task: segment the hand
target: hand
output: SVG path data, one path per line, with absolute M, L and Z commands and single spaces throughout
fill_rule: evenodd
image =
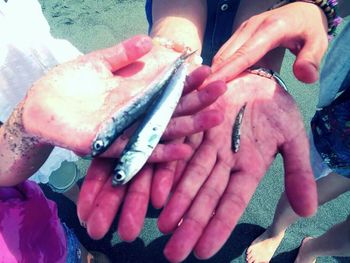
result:
M 125 102 L 129 100 L 137 93 L 142 92 L 162 69 L 181 54 L 160 46 L 152 46 L 151 40 L 145 36 L 137 36 L 109 49 L 97 51 L 52 69 L 47 75 L 36 82 L 29 92 L 24 102 L 23 111 L 23 124 L 26 132 L 37 136 L 52 144 L 68 148 L 82 155 L 90 154 L 91 150 L 91 144 L 101 124 L 110 118 L 112 114 L 122 108 Z M 125 144 L 125 140 L 119 139 L 104 156 L 116 156 Z M 188 150 L 180 145 L 176 145 L 181 155 Z
M 315 212 L 317 205 L 317 197 L 315 185 L 309 161 L 308 141 L 300 114 L 293 98 L 272 80 L 248 73 L 245 73 L 228 84 L 228 91 L 211 106 L 225 113 L 225 119 L 221 124 L 207 131 L 202 135 L 190 140 L 196 149 L 171 196 L 160 215 L 158 222 L 159 230 L 166 234 L 173 232 L 163 252 L 170 262 L 178 262 L 184 260 L 193 249 L 198 258 L 207 259 L 214 255 L 223 245 L 230 235 L 253 194 L 258 184 L 275 158 L 277 153 L 281 153 L 284 160 L 286 193 L 293 208 L 300 216 L 310 216 Z M 240 148 L 238 152 L 234 153 L 231 148 L 231 137 L 233 124 L 239 110 L 246 103 L 241 129 Z
M 89 168 L 80 193 L 78 203 L 78 215 L 81 222 L 85 225 L 90 236 L 95 239 L 100 239 L 106 234 L 110 227 L 115 216 L 119 210 L 123 201 L 123 206 L 118 224 L 118 233 L 122 240 L 133 241 L 139 234 L 143 225 L 149 201 L 153 167 L 151 164 L 146 165 L 132 181 L 128 185 L 122 186 L 112 187 L 111 179 L 111 174 L 116 161 L 113 159 L 101 158 L 93 159 Z M 210 84 L 205 88 L 199 91 L 193 90 L 201 85 L 204 80 L 210 73 L 210 68 L 203 66 L 194 71 L 186 80 L 185 95 L 183 95 L 175 111 L 173 119 L 170 122 L 162 138 L 168 151 L 162 154 L 169 156 L 177 155 L 168 147 L 174 143 L 172 140 L 210 128 L 218 124 L 223 120 L 222 115 L 216 110 L 203 110 L 225 92 L 226 86 L 221 80 Z
M 226 43 L 222 46 L 213 59 L 213 75 L 207 80 L 210 81 L 220 79 L 228 81 L 231 80 L 240 73 L 256 63 L 271 50 L 280 46 L 287 48 L 297 56 L 293 67 L 296 78 L 306 83 L 310 83 L 315 82 L 318 78 L 318 72 L 321 60 L 328 46 L 327 31 L 327 20 L 321 9 L 313 4 L 302 2 L 295 2 L 281 7 L 252 17 L 243 23 Z

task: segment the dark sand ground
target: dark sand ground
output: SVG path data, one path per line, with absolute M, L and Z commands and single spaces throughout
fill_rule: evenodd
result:
M 56 37 L 68 39 L 83 52 L 88 52 L 95 49 L 107 47 L 138 33 L 147 33 L 147 24 L 144 13 L 144 1 L 112 0 L 64 0 L 60 1 L 46 0 L 41 0 L 43 10 L 52 28 L 52 32 Z M 271 222 L 275 206 L 283 188 L 283 173 L 282 160 L 279 156 L 260 185 L 235 230 L 223 249 L 212 259 L 204 262 L 244 262 L 246 248 L 255 237 L 261 233 Z M 121 242 L 112 230 L 104 239 L 98 242 L 90 240 L 87 236 L 84 229 L 80 228 L 79 224 L 75 215 L 75 207 L 62 197 L 54 194 L 48 193 L 58 201 L 61 216 L 70 226 L 74 228 L 81 240 L 88 249 L 100 249 L 109 255 L 114 262 L 128 262 L 133 263 L 150 262 L 167 262 L 162 254 L 162 250 L 168 237 L 163 237 L 156 227 L 156 218 L 159 212 L 150 208 L 143 231 L 138 239 L 131 243 Z M 301 220 L 289 229 L 283 242 L 279 248 L 272 262 L 293 262 L 298 247 L 303 237 L 308 235 L 317 236 L 323 233 L 332 225 L 345 219 L 350 212 L 349 200 L 349 194 L 345 194 L 336 200 L 320 208 L 317 214 L 313 218 Z M 300 83 L 290 74 L 293 56 L 287 54 L 281 75 L 289 86 L 290 92 L 296 99 L 307 125 L 314 112 L 318 90 L 318 85 L 307 86 Z M 350 259 L 345 259 L 326 257 L 317 262 L 350 262 Z M 191 255 L 185 262 L 200 262 Z M 87 161 L 80 161 L 80 166 L 82 170 L 86 169 Z

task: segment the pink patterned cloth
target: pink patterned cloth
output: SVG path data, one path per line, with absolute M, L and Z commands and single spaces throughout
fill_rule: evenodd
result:
M 38 185 L 33 182 L 27 181 L 15 187 L 0 187 L 0 263 L 11 263 L 18 262 L 25 263 L 40 262 L 47 263 L 62 263 L 66 261 L 66 254 L 67 248 L 64 230 L 58 217 L 56 204 L 46 198 Z

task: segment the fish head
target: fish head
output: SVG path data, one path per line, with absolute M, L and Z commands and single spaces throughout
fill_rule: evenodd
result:
M 110 145 L 110 141 L 107 136 L 102 138 L 96 138 L 93 142 L 91 148 L 91 156 L 94 157 L 95 157 L 101 154 L 107 150 L 107 149 Z
M 113 172 L 113 176 L 112 183 L 113 186 L 119 185 L 123 185 L 127 183 L 137 175 L 137 174 L 142 168 L 148 159 L 144 152 L 140 151 L 133 151 L 131 150 L 122 155 L 118 163 Z
M 126 183 L 127 175 L 125 170 L 121 168 L 117 169 L 116 169 L 113 175 L 112 182 L 112 184 L 113 186 L 122 185 Z

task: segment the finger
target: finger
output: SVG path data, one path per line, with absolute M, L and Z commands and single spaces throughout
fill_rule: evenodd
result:
M 197 92 L 192 92 L 182 97 L 178 105 L 177 106 L 173 116 L 180 116 L 193 114 L 206 107 L 210 105 L 217 100 L 217 98 L 223 94 L 227 89 L 226 84 L 222 81 L 217 81 L 210 83 L 204 88 L 203 88 Z
M 157 164 L 155 168 L 153 177 L 152 181 L 151 196 L 151 201 L 153 206 L 157 209 L 159 209 L 163 207 L 167 200 L 170 192 L 172 188 L 174 179 L 177 162 L 178 161 L 172 161 L 174 162 L 163 163 Z
M 194 115 L 187 116 L 174 118 L 170 121 L 166 130 L 162 136 L 162 140 L 170 140 L 184 137 L 193 134 L 204 131 L 218 125 L 223 121 L 224 117 L 222 113 L 217 110 L 205 110 L 207 111 L 202 111 Z
M 288 199 L 294 211 L 301 216 L 310 216 L 314 214 L 317 208 L 317 195 L 316 184 L 313 175 L 309 159 L 309 148 L 306 133 L 301 131 L 295 138 L 283 144 L 281 148 L 281 154 L 283 155 L 285 174 L 285 188 Z
M 152 174 L 152 167 L 146 164 L 139 173 L 133 180 L 130 184 L 126 194 L 120 218 L 118 224 L 118 233 L 120 238 L 125 241 L 131 242 L 137 238 L 140 233 L 143 226 L 148 206 L 149 201 L 151 184 Z
M 185 259 L 190 253 L 194 247 L 213 214 L 218 203 L 228 183 L 230 172 L 230 167 L 219 161 L 215 166 L 210 176 L 200 190 L 189 210 L 186 214 L 181 224 L 172 235 L 164 250 L 164 253 L 168 260 L 175 262 L 179 262 Z
M 200 147 L 191 160 L 181 180 L 175 190 L 175 191 L 159 216 L 158 225 L 159 230 L 164 233 L 168 233 L 174 230 L 187 210 L 202 185 L 210 173 L 216 161 L 216 150 L 208 143 Z
M 211 68 L 208 66 L 200 66 L 192 72 L 191 73 L 189 76 L 187 76 L 183 93 L 186 94 L 198 88 L 210 74 L 211 72 Z
M 112 186 L 112 177 L 109 177 L 101 190 L 101 191 L 94 202 L 93 207 L 86 223 L 87 227 L 87 231 L 90 237 L 97 240 L 103 238 L 108 231 L 116 215 L 125 195 L 126 187 L 125 185 L 121 186 Z
M 141 57 L 150 51 L 152 47 L 152 42 L 151 38 L 145 35 L 137 35 L 120 43 L 115 46 L 105 49 L 96 51 L 91 53 L 86 56 L 88 58 L 98 58 L 105 62 L 109 66 L 111 71 L 113 72 L 127 65 Z
M 323 38 L 319 37 L 313 37 L 308 40 L 297 55 L 296 60 L 293 66 L 293 70 L 296 77 L 299 80 L 306 83 L 312 83 L 317 81 L 318 77 L 319 68 L 321 63 L 322 58 L 326 51 L 328 46 L 327 35 Z
M 111 159 L 98 158 L 92 160 L 81 188 L 80 191 L 78 200 L 77 205 L 77 211 L 79 219 L 82 224 L 85 224 L 90 214 L 93 209 L 93 205 L 95 200 L 96 199 L 111 173 L 115 164 L 115 161 Z
M 248 204 L 265 171 L 264 169 L 260 169 L 260 166 L 255 169 L 244 170 L 232 173 L 230 177 L 228 185 L 215 212 L 215 214 L 209 222 L 195 247 L 195 253 L 198 258 L 205 259 L 212 257 L 224 244 L 229 237 L 243 212 Z
M 192 155 L 192 150 L 188 145 L 180 143 L 170 143 L 166 144 L 158 144 L 155 149 L 154 151 L 148 160 L 148 162 L 153 163 L 165 162 L 169 162 L 187 158 Z
M 282 37 L 286 37 L 284 24 L 279 24 L 273 25 L 268 20 L 262 24 L 252 37 L 248 40 L 224 62 L 219 65 L 215 70 L 212 75 L 207 78 L 204 84 L 212 81 L 219 80 L 223 80 L 227 82 L 231 80 L 243 71 L 256 63 L 268 52 L 281 44 L 283 39 Z
M 194 153 L 195 153 L 198 148 L 201 144 L 203 140 L 204 134 L 203 132 L 200 132 L 187 137 L 186 136 L 185 143 L 187 144 L 191 147 Z M 190 160 L 191 159 L 183 159 L 185 160 L 181 160 L 177 161 L 177 164 L 174 177 L 173 189 L 175 189 L 185 170 Z
M 215 55 L 213 59 L 212 68 L 213 71 L 216 71 L 218 67 L 233 55 L 248 39 L 252 37 L 253 34 L 255 34 L 263 18 L 259 18 L 259 21 L 255 20 L 259 17 L 257 16 L 245 22 L 238 28 L 230 38 L 219 50 Z
M 187 166 L 189 162 L 189 160 L 178 160 L 177 163 L 175 170 L 173 182 L 173 186 L 171 190 L 172 191 L 174 191 L 176 188 L 179 182 L 184 174 L 184 170 L 185 171 Z

